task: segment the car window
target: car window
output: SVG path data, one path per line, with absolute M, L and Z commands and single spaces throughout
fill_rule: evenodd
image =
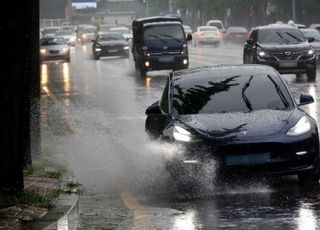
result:
M 108 41 L 119 40 L 123 40 L 125 39 L 122 34 L 101 34 L 103 35 L 98 35 L 97 40 L 98 41 Z
M 61 36 L 70 35 L 74 34 L 72 32 L 67 30 L 62 30 L 64 31 L 58 31 L 54 34 L 57 36 Z
M 148 41 L 149 40 L 153 40 L 164 39 L 168 40 L 169 39 L 184 39 L 185 35 L 182 26 L 176 25 L 157 25 L 155 26 L 151 26 L 145 27 L 144 32 L 144 39 Z
M 201 27 L 203 28 L 199 28 L 199 30 L 200 32 L 205 31 L 218 31 L 218 28 L 216 27 Z
M 257 41 L 257 33 L 258 35 L 257 30 L 253 30 L 250 35 L 250 39 L 251 38 L 255 41 Z
M 309 38 L 310 37 L 315 39 L 315 41 L 320 41 L 320 35 L 319 31 L 315 30 L 302 30 L 303 33 L 305 37 Z
M 214 26 L 218 28 L 220 30 L 224 29 L 223 28 L 221 23 L 219 22 L 211 22 L 210 21 L 209 26 Z
M 233 32 L 242 33 L 246 33 L 247 31 L 247 29 L 242 27 L 229 27 L 228 30 L 228 32 Z
M 160 106 L 162 110 L 166 113 L 167 113 L 169 112 L 168 107 L 169 109 L 168 100 L 169 94 L 168 96 L 169 88 L 169 81 L 167 81 L 166 85 L 161 98 Z
M 57 38 L 42 38 L 40 41 L 40 45 L 43 46 L 59 45 L 63 45 L 67 43 L 65 42 L 64 38 L 60 37 L 55 37 Z
M 188 79 L 188 76 L 177 80 L 174 84 L 173 97 L 173 111 L 180 115 L 191 114 L 205 114 L 231 112 L 245 112 L 253 110 L 272 109 L 283 109 L 287 107 L 288 103 L 287 99 L 283 100 L 283 98 L 287 98 L 287 94 L 285 92 L 281 94 L 277 90 L 277 85 L 283 87 L 283 84 L 279 78 L 274 76 L 271 79 L 262 73 L 254 76 L 246 75 L 241 75 L 225 77 L 202 76 L 198 76 L 194 76 L 197 80 Z
M 258 42 L 262 44 L 296 44 L 301 43 L 305 41 L 305 38 L 302 33 L 299 29 L 269 29 L 265 30 L 260 30 L 259 34 L 258 35 Z

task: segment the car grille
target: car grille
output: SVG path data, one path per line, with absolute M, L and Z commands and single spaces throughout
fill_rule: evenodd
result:
M 297 60 L 305 53 L 303 52 L 282 52 L 280 53 L 272 53 L 272 54 L 276 59 L 285 61 L 290 60 Z
M 181 50 L 171 50 L 169 51 L 160 51 L 150 52 L 150 55 L 154 56 L 165 55 L 177 55 L 181 54 Z
M 50 50 L 49 53 L 52 54 L 58 54 L 59 52 L 59 50 Z

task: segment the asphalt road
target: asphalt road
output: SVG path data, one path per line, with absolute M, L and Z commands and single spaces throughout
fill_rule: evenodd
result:
M 302 187 L 298 185 L 296 177 L 283 177 L 274 181 L 260 180 L 251 177 L 226 183 L 215 183 L 215 162 L 211 162 L 205 167 L 199 180 L 201 185 L 199 191 L 191 194 L 186 193 L 182 194 L 166 183 L 168 173 L 163 169 L 162 156 L 177 151 L 170 146 L 156 144 L 149 141 L 144 131 L 145 110 L 148 105 L 159 99 L 169 71 L 150 72 L 147 77 L 142 78 L 135 70 L 132 58 L 104 58 L 98 61 L 93 60 L 90 45 L 72 48 L 71 63 L 49 62 L 41 65 L 41 85 L 42 89 L 41 106 L 42 130 L 42 153 L 53 156 L 54 160 L 68 168 L 75 180 L 81 184 L 83 188 L 80 203 L 81 218 L 79 228 L 84 229 L 253 229 L 292 229 L 311 230 L 320 228 L 320 189 L 316 187 Z M 217 64 L 242 64 L 242 45 L 230 45 L 217 48 L 206 45 L 190 49 L 190 67 Z M 308 83 L 305 76 L 298 79 L 293 75 L 283 75 L 297 98 L 300 93 L 308 93 L 315 97 L 316 102 L 303 108 L 319 121 L 319 80 L 313 83 Z

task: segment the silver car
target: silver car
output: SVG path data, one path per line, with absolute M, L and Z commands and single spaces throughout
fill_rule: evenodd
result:
M 70 62 L 70 50 L 69 45 L 68 45 L 63 37 L 45 37 L 40 40 L 40 61 L 55 60 L 64 60 L 68 62 Z

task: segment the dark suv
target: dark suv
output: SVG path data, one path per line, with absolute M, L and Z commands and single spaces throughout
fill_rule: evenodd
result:
M 316 74 L 317 62 L 315 53 L 310 44 L 299 29 L 293 26 L 285 24 L 273 24 L 275 25 L 270 25 L 258 27 L 252 30 L 249 38 L 244 45 L 243 58 L 243 64 L 264 64 L 272 66 L 281 73 L 286 74 L 297 74 L 297 76 L 302 73 L 307 73 L 308 80 L 312 81 L 316 79 Z

